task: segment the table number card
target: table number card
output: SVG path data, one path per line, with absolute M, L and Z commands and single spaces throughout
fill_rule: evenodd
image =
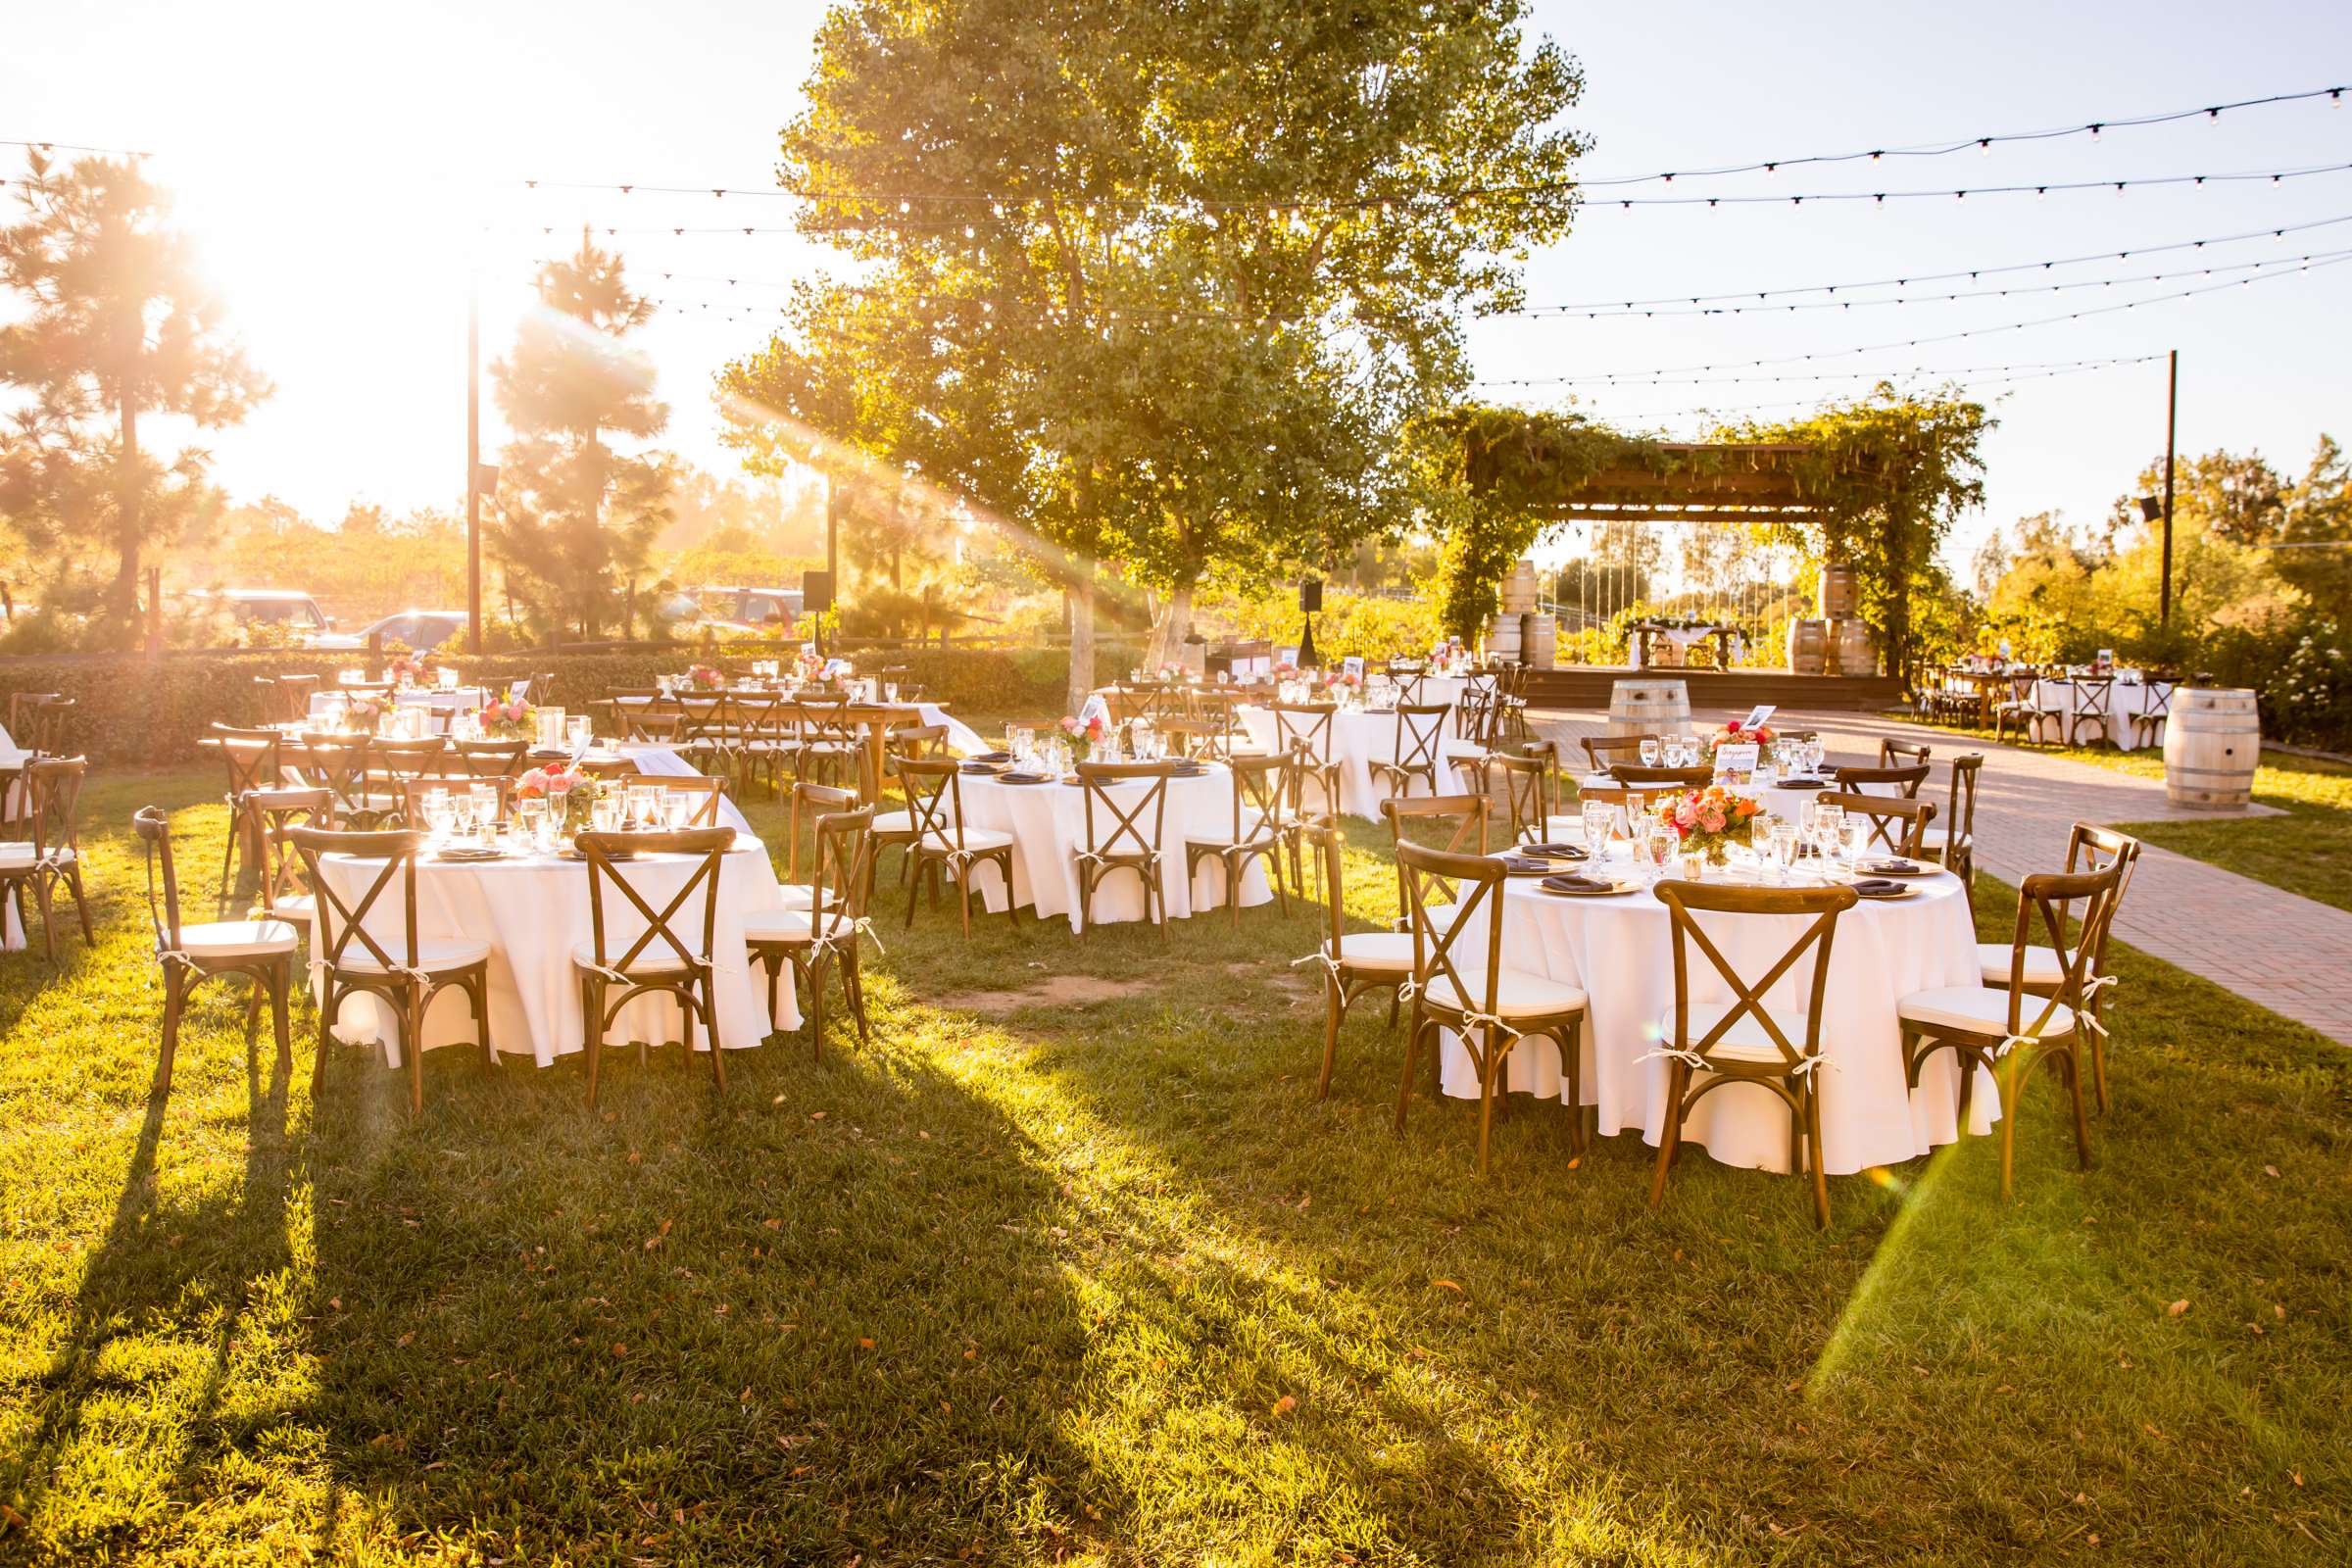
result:
M 1767 724 L 1771 715 L 1777 710 L 1775 705 L 1759 705 L 1752 709 L 1739 726 L 1743 731 L 1754 731 Z
M 1714 754 L 1714 781 L 1719 784 L 1743 785 L 1752 781 L 1758 765 L 1760 749 L 1756 743 L 1727 743 L 1716 747 Z

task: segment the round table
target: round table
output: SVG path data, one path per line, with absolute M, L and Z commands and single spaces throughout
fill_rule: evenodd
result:
M 419 941 L 487 941 L 491 1044 L 498 1056 L 529 1054 L 541 1067 L 586 1047 L 573 946 L 593 939 L 586 862 L 540 852 L 488 862 L 438 860 L 427 854 L 417 864 L 416 897 Z M 763 843 L 742 836 L 722 859 L 713 956 L 719 1043 L 732 1050 L 758 1047 L 773 1030 L 794 1030 L 801 1023 L 789 971 L 779 980 L 776 1016 L 767 1017 L 765 975 L 749 963 L 742 924 L 746 912 L 781 906 L 782 893 Z M 608 1033 L 608 1044 L 676 1040 L 681 1018 L 674 997 L 649 995 L 626 1004 Z M 654 856 L 627 862 L 624 874 L 658 910 L 684 885 L 698 860 L 689 856 Z M 400 1064 L 393 1032 L 374 999 L 356 995 L 343 1003 L 334 1034 L 345 1042 L 381 1044 L 391 1064 Z M 434 996 L 423 1022 L 424 1048 L 476 1042 L 467 999 L 454 988 Z M 363 898 L 384 861 L 328 855 L 319 861 L 320 876 L 347 906 Z M 368 930 L 395 956 L 404 940 L 397 878 L 367 916 Z M 621 899 L 607 897 L 608 940 L 618 939 L 621 952 L 645 927 Z M 315 926 L 311 954 L 320 952 Z M 699 916 L 700 895 L 688 902 Z
M 1086 845 L 1085 790 L 1075 783 L 1006 784 L 987 775 L 965 774 L 958 781 L 964 820 L 971 826 L 1009 833 L 1013 839 L 1012 902 L 1030 906 L 1039 919 L 1065 915 L 1073 932 L 1081 930 L 1076 853 Z M 1225 906 L 1224 866 L 1215 858 L 1203 858 L 1195 879 L 1185 875 L 1187 839 L 1230 841 L 1234 827 L 1232 776 L 1223 765 L 1212 765 L 1204 775 L 1169 779 L 1158 849 L 1167 918 L 1173 920 Z M 1116 871 L 1099 883 L 1091 901 L 1092 916 L 1098 924 L 1139 920 L 1147 914 L 1140 877 Z M 1000 867 L 976 862 L 972 882 L 992 913 L 1007 907 Z M 1244 874 L 1241 903 L 1249 907 L 1271 900 L 1263 859 L 1253 859 Z M 1107 785 L 1105 793 L 1127 809 L 1146 795 L 1148 782 Z M 1097 834 L 1106 841 L 1117 826 L 1099 805 L 1095 816 Z
M 450 689 L 434 687 L 410 687 L 398 689 L 388 694 L 396 707 L 425 707 L 436 714 L 477 711 L 486 705 L 490 694 L 479 685 Z M 307 710 L 314 721 L 338 717 L 354 695 L 373 697 L 375 693 L 356 693 L 342 687 L 324 687 L 310 692 Z
M 1971 915 L 1958 877 L 1940 871 L 1913 880 L 1914 893 L 1897 901 L 1866 901 L 1840 915 L 1835 932 L 1821 1039 L 1827 1064 L 1819 1070 L 1825 1170 L 1839 1175 L 1915 1158 L 1957 1137 L 1957 1065 L 1953 1053 L 1937 1053 L 1924 1065 L 1918 1090 L 1906 1089 L 1895 1007 L 1901 996 L 1927 988 L 1978 985 L 1981 975 Z M 1533 878 L 1512 878 L 1504 884 L 1504 964 L 1582 987 L 1591 999 L 1582 1034 L 1581 1088 L 1604 1137 L 1633 1128 L 1654 1147 L 1662 1135 L 1670 1063 L 1654 1054 L 1673 1036 L 1674 980 L 1669 911 L 1647 889 L 1610 898 L 1570 898 L 1544 893 Z M 1785 1104 L 1763 1088 L 1734 1084 L 1706 1094 L 1683 1133 L 1724 1164 L 1787 1173 L 1789 1169 L 1789 1120 Z M 1746 981 L 1759 978 L 1802 933 L 1810 917 L 1705 914 L 1698 922 Z M 1557 1050 L 1546 1040 L 1529 1040 L 1514 1048 L 1508 1060 L 1509 1089 L 1559 1098 L 1565 1087 Z M 1766 1004 L 1786 1026 L 1803 1007 L 1814 962 L 1808 955 L 1767 994 Z M 1449 1033 L 1440 1055 L 1446 1094 L 1475 1099 L 1478 1082 L 1466 1053 Z M 1689 967 L 1692 1005 L 1735 1000 L 1704 956 L 1693 951 Z M 1971 1131 L 1988 1131 L 1999 1104 L 1990 1078 L 1983 1078 L 1973 1099 Z M 1483 963 L 1487 944 L 1483 912 L 1460 939 L 1465 956 Z
M 1379 804 L 1393 793 L 1384 779 L 1374 777 L 1373 763 L 1394 761 L 1397 759 L 1399 718 L 1395 711 L 1341 710 L 1331 715 L 1329 759 L 1340 767 L 1341 810 L 1368 821 L 1379 821 Z M 1453 758 L 1482 756 L 1483 749 L 1452 734 L 1452 713 L 1440 720 L 1441 732 L 1438 748 L 1440 793 L 1454 793 L 1462 786 L 1448 775 L 1447 761 Z M 1276 712 L 1267 708 L 1244 707 L 1235 711 L 1253 747 L 1262 752 L 1278 751 L 1279 731 Z M 1426 785 L 1408 781 L 1407 794 Z

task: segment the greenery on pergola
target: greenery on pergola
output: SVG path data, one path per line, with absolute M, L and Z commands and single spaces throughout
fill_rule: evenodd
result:
M 1709 443 L 1677 443 L 1619 431 L 1574 412 L 1546 412 L 1485 404 L 1458 404 L 1425 420 L 1418 433 L 1446 537 L 1442 612 L 1448 630 L 1469 638 L 1492 610 L 1496 582 L 1549 523 L 1572 518 L 1691 520 L 1748 527 L 1814 556 L 1849 562 L 1860 574 L 1862 618 L 1876 631 L 1893 671 L 1903 670 L 1911 649 L 1911 597 L 1936 581 L 1936 549 L 1960 511 L 1983 500 L 1981 440 L 1994 422 L 1981 404 L 1960 397 L 1909 398 L 1883 383 L 1869 395 L 1791 422 L 1720 427 Z

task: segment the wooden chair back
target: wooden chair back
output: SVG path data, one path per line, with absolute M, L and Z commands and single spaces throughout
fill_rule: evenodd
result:
M 715 920 L 723 857 L 733 845 L 733 831 L 725 828 L 691 828 L 678 831 L 579 834 L 575 840 L 588 864 L 593 958 L 598 969 L 624 976 L 641 957 L 660 964 L 668 959 L 696 973 L 709 969 L 715 943 Z M 659 910 L 632 880 L 628 871 L 638 857 L 678 854 L 700 861 Z M 619 896 L 612 917 L 608 918 L 607 888 Z
M 2049 1024 L 2057 1007 L 2064 1004 L 2080 1014 L 2093 1011 L 2084 990 L 2095 979 L 2126 870 L 2119 858 L 2098 871 L 2032 874 L 2023 880 L 2013 933 L 2007 987 L 2007 1034 L 2009 1038 L 2038 1037 Z M 2061 979 L 2031 1021 L 2025 1017 L 2027 948 L 2034 943 L 2036 922 L 2061 964 Z M 2074 927 L 2076 940 L 2071 946 L 2067 939 L 2071 906 L 2078 900 L 2084 906 Z
M 24 730 L 11 729 L 21 747 L 38 757 L 59 757 L 66 752 L 72 721 L 76 710 L 75 699 L 51 695 L 30 706 L 26 712 Z
M 300 858 L 290 848 L 289 830 L 296 826 L 333 827 L 335 804 L 331 792 L 321 788 L 277 786 L 253 789 L 242 795 L 240 805 L 253 841 L 261 847 L 261 904 L 266 910 L 308 890 Z
M 896 767 L 907 790 L 911 822 L 919 842 L 940 841 L 960 855 L 966 848 L 962 835 L 963 812 L 960 798 L 960 764 L 952 759 L 944 758 L 901 758 Z
M 1783 1074 L 1806 1071 L 1818 1055 L 1834 936 L 1838 915 L 1860 902 L 1851 886 L 1809 888 L 1740 887 L 1668 879 L 1655 883 L 1652 892 L 1669 909 L 1675 984 L 1674 1052 L 1690 1054 L 1716 1074 L 1724 1070 L 1712 1054 L 1741 1019 L 1752 1017 L 1780 1055 Z M 1751 984 L 1695 918 L 1700 912 L 1720 916 L 1813 917 L 1780 957 Z M 1695 947 L 1735 998 L 1703 1034 L 1693 1034 L 1690 951 Z M 1810 952 L 1813 961 L 1799 1039 L 1792 1039 L 1769 1006 L 1770 992 Z M 1740 1061 L 1734 1069 L 1753 1073 L 1754 1063 Z M 1769 1083 L 1788 1100 L 1784 1085 Z
M 1901 768 L 1929 764 L 1933 749 L 1925 743 L 1912 744 L 1889 738 L 1882 738 L 1879 747 L 1879 767 L 1883 769 Z
M 1934 802 L 1853 792 L 1825 791 L 1813 797 L 1818 805 L 1836 805 L 1842 809 L 1848 821 L 1859 821 L 1866 827 L 1865 848 L 1869 852 L 1917 858 L 1924 854 L 1924 832 L 1936 813 Z
M 1553 767 L 1550 756 L 1518 754 L 1497 751 L 1484 760 L 1489 781 L 1498 777 L 1502 783 L 1508 821 L 1507 842 L 1524 842 L 1531 832 L 1542 838 L 1552 808 L 1551 782 Z
M 1403 887 L 1407 927 L 1414 940 L 1414 977 L 1423 1006 L 1449 1010 L 1497 1014 L 1501 954 L 1502 890 L 1506 873 L 1501 861 L 1482 856 L 1467 856 L 1427 848 L 1404 839 L 1396 845 L 1396 858 Z M 1484 959 L 1467 959 L 1465 936 L 1484 927 Z M 1451 991 L 1432 995 L 1444 982 L 1450 982 Z M 1439 909 L 1451 910 L 1442 918 Z
M 1646 743 L 1658 743 L 1662 738 L 1654 734 L 1593 736 L 1581 738 L 1580 744 L 1587 756 L 1591 771 L 1594 773 L 1609 773 L 1620 762 L 1640 765 L 1642 746 Z
M 86 759 L 46 756 L 25 762 L 21 775 L 24 797 L 24 825 L 28 829 L 35 863 L 67 851 L 78 858 L 78 804 L 87 769 Z
M 1285 752 L 1303 751 L 1310 763 L 1317 768 L 1329 765 L 1332 760 L 1333 730 L 1337 705 L 1330 703 L 1296 703 L 1277 700 L 1270 707 L 1275 718 L 1275 750 Z
M 255 789 L 278 785 L 281 779 L 281 748 L 284 738 L 282 732 L 270 729 L 235 728 L 215 723 L 208 738 L 216 742 L 228 777 L 224 797 L 232 805 L 244 794 Z
M 468 772 L 516 776 L 527 770 L 528 740 L 507 739 L 462 741 L 454 743 L 454 755 L 465 762 Z
M 1946 844 L 1953 851 L 1973 850 L 1974 815 L 1980 775 L 1984 760 L 1982 754 L 1966 754 L 1952 759 L 1949 801 L 1945 822 Z
M 140 808 L 133 816 L 134 833 L 141 841 L 146 871 L 148 906 L 158 956 L 176 955 L 181 952 L 181 922 L 169 818 L 163 808 L 151 806 Z
M 1159 854 L 1171 765 L 1163 761 L 1107 763 L 1079 762 L 1075 769 L 1082 787 L 1086 854 L 1100 859 L 1154 860 Z M 1144 792 L 1124 806 L 1110 791 L 1113 786 L 1145 782 Z
M 1611 765 L 1610 775 L 1619 785 L 1652 794 L 1705 788 L 1713 779 L 1712 766 L 1704 764 L 1677 767 L 1618 762 Z
M 1234 757 L 1227 761 L 1232 780 L 1232 818 L 1230 843 L 1242 844 L 1273 840 L 1279 836 L 1287 775 L 1284 758 L 1277 756 Z
M 1876 785 L 1882 791 L 1889 790 L 1905 799 L 1916 798 L 1933 770 L 1930 764 L 1925 761 L 1911 764 L 1871 767 L 1853 765 L 1835 767 L 1832 775 L 1835 783 L 1842 790 L 1863 792 Z
M 1400 704 L 1396 710 L 1395 764 L 1401 769 L 1417 771 L 1426 770 L 1433 779 L 1440 764 L 1443 743 L 1446 736 L 1452 705 Z
M 1489 846 L 1489 800 L 1485 795 L 1461 794 L 1414 798 L 1391 798 L 1380 803 L 1383 815 L 1390 828 L 1393 852 L 1418 840 L 1407 838 L 1406 823 L 1425 824 L 1444 833 L 1443 843 L 1433 846 L 1449 855 L 1487 857 Z M 1408 907 L 1408 896 L 1400 868 L 1398 874 L 1399 920 L 1403 919 Z
M 660 787 L 665 794 L 690 797 L 694 803 L 688 816 L 688 829 L 707 829 L 720 825 L 719 806 L 724 796 L 725 780 L 721 777 L 689 775 L 641 775 L 629 781 L 630 787 Z
M 303 825 L 290 827 L 286 835 L 302 858 L 306 877 L 316 897 L 315 959 L 330 969 L 344 967 L 355 945 L 382 971 L 416 974 L 419 956 L 415 872 L 423 835 L 410 830 L 350 831 Z M 320 869 L 320 860 L 329 855 L 361 861 L 380 860 L 382 864 L 357 901 L 346 900 Z M 401 935 L 390 945 L 368 928 L 368 920 L 381 902 L 398 907 L 379 918 L 398 922 Z

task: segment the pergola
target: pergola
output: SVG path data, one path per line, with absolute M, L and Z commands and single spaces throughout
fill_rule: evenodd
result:
M 1812 449 L 1797 443 L 1667 443 L 1660 449 L 1667 459 L 1664 471 L 1623 466 L 1604 468 L 1581 480 L 1563 480 L 1554 498 L 1532 497 L 1537 514 L 1547 520 L 1788 522 L 1817 521 L 1822 512 L 1797 489 L 1796 465 Z

